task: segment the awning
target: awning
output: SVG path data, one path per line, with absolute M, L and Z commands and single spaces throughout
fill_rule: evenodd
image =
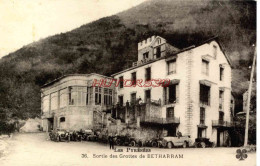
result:
M 206 80 L 200 80 L 199 83 L 203 85 L 210 86 L 213 84 L 217 84 L 216 83 Z

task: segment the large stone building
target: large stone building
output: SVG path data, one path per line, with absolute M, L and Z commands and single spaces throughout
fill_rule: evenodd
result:
M 198 137 L 206 137 L 215 142 L 220 146 L 225 145 L 232 119 L 231 72 L 231 66 L 230 61 L 223 51 L 217 39 L 213 38 L 202 43 L 181 50 L 171 45 L 164 39 L 158 36 L 154 36 L 138 43 L 138 61 L 133 63 L 132 67 L 112 75 L 118 82 L 110 88 L 112 97 L 110 104 L 114 106 L 108 110 L 104 105 L 96 105 L 94 101 L 95 97 L 89 98 L 90 104 L 82 105 L 70 105 L 71 99 L 61 96 L 62 90 L 69 96 L 74 96 L 70 90 L 70 86 L 83 86 L 83 89 L 78 89 L 80 92 L 85 90 L 88 95 L 90 90 L 86 87 L 91 87 L 90 81 L 94 79 L 106 79 L 106 77 L 94 74 L 79 76 L 75 75 L 62 78 L 44 86 L 42 91 L 43 111 L 44 124 L 53 123 L 54 126 L 62 126 L 65 119 L 64 127 L 72 129 L 87 128 L 93 128 L 93 110 L 95 108 L 104 114 L 101 119 L 102 123 L 107 125 L 108 117 L 112 116 L 111 119 L 119 119 L 124 124 L 136 124 L 137 127 L 151 127 L 158 131 L 158 134 L 164 134 L 175 136 L 177 131 L 181 131 L 183 135 L 189 135 L 194 140 Z M 145 81 L 154 81 L 159 79 L 168 81 L 168 86 L 156 86 L 158 87 L 145 86 L 141 87 Z M 101 92 L 101 103 L 104 102 L 104 87 L 95 84 Z M 126 80 L 131 80 L 135 86 L 128 86 Z M 94 95 L 95 92 L 93 88 L 90 92 Z M 57 104 L 52 104 L 54 100 L 57 100 Z M 81 103 L 84 99 L 77 101 Z
M 199 45 L 195 45 L 185 49 L 180 50 L 167 44 L 166 40 L 157 36 L 138 43 L 138 61 L 130 68 L 112 75 L 115 79 L 131 79 L 137 80 L 139 79 L 144 81 L 154 79 L 169 79 L 171 84 L 167 87 L 126 87 L 120 86 L 116 88 L 117 94 L 117 98 L 120 103 L 125 103 L 129 101 L 133 102 L 137 98 L 141 98 L 150 106 L 155 101 L 160 103 L 150 109 L 146 110 L 144 114 L 141 114 L 141 123 L 155 123 L 160 124 L 163 128 L 168 130 L 168 135 L 175 135 L 177 130 L 181 132 L 185 135 L 189 135 L 194 139 L 198 137 L 206 137 L 216 142 L 219 146 L 223 145 L 227 136 L 227 130 L 230 126 L 232 116 L 231 107 L 231 67 L 229 58 L 224 53 L 216 39 L 211 39 Z
M 112 79 L 98 74 L 75 74 L 71 75 L 64 76 L 44 85 L 42 88 L 41 96 L 42 100 L 42 125 L 44 131 L 53 129 L 58 128 L 63 128 L 71 130 L 89 129 L 98 128 L 102 127 L 104 114 L 102 110 L 108 110 L 112 105 L 112 98 L 114 95 L 114 84 L 110 87 L 105 88 L 101 89 L 101 87 L 93 87 L 92 85 L 94 80 L 107 79 Z

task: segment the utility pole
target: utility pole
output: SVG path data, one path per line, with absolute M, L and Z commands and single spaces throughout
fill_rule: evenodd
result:
M 253 64 L 251 72 L 249 87 L 248 92 L 247 104 L 246 111 L 247 109 L 246 116 L 246 121 L 245 134 L 244 143 L 244 147 L 246 147 L 248 143 L 248 135 L 249 119 L 250 106 L 251 98 L 252 84 L 254 73 L 255 66 L 256 56 L 256 51 L 257 47 L 255 46 L 254 58 L 253 59 Z

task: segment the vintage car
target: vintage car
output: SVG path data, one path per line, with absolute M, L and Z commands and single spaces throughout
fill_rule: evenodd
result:
M 68 141 L 69 143 L 71 136 L 70 132 L 64 129 L 55 129 L 57 130 L 53 130 L 49 135 L 50 135 L 50 139 L 53 141 L 58 141 L 56 142 L 64 141 Z
M 82 129 L 79 131 L 75 131 L 73 132 L 73 136 L 72 140 L 74 141 L 78 141 L 87 140 L 87 137 L 93 133 L 93 131 L 91 130 L 86 129 L 88 130 L 82 130 Z
M 70 136 L 72 137 L 70 137 L 71 141 L 82 141 L 82 133 L 79 131 L 75 131 L 74 129 L 73 133 L 72 131 Z
M 92 132 L 91 134 L 87 136 L 86 140 L 89 141 L 97 141 L 98 139 L 99 132 Z
M 137 142 L 138 141 L 134 140 L 136 139 L 128 135 L 123 135 L 125 136 L 120 135 L 122 136 L 116 136 L 115 139 L 115 144 L 119 146 L 123 146 L 121 145 L 128 146 L 132 146 L 132 147 L 136 146 Z
M 196 138 L 195 141 L 194 145 L 196 148 L 200 147 L 204 148 L 209 147 L 214 147 L 217 145 L 213 142 L 209 141 L 209 138 Z
M 189 136 L 181 136 L 177 137 L 171 136 L 165 136 L 167 137 L 163 137 L 160 144 L 161 144 L 162 147 L 172 148 L 174 147 L 178 147 L 182 146 L 184 148 L 191 146 L 192 142 L 191 144 L 191 140 Z
M 161 141 L 163 139 L 153 138 L 155 139 L 147 140 L 145 141 L 144 146 L 153 147 L 160 147 Z

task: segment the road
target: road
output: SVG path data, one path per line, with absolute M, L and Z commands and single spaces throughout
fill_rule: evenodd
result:
M 115 152 L 109 149 L 108 145 L 96 142 L 53 142 L 46 139 L 48 138 L 46 133 L 27 133 L 23 134 L 19 133 L 14 135 L 11 139 L 6 140 L 8 145 L 7 154 L 0 157 L 0 165 L 3 166 L 93 166 L 97 166 L 101 165 L 106 166 L 110 165 L 117 166 L 124 166 L 128 165 L 135 166 L 154 165 L 158 166 L 161 165 L 165 166 L 169 165 L 174 166 L 180 165 L 197 166 L 209 165 L 226 166 L 245 165 L 247 166 L 256 165 L 256 152 L 248 153 L 248 157 L 244 160 L 240 161 L 235 157 L 237 148 L 207 148 L 203 149 L 189 148 L 176 148 L 172 149 L 154 148 L 146 148 L 147 150 L 151 150 L 151 152 L 126 152 L 127 147 L 116 147 L 118 151 L 124 150 L 124 152 Z M 146 157 L 144 158 L 140 158 L 140 154 Z M 110 158 L 112 154 L 115 158 Z M 160 157 L 169 157 L 167 158 L 158 158 Z

